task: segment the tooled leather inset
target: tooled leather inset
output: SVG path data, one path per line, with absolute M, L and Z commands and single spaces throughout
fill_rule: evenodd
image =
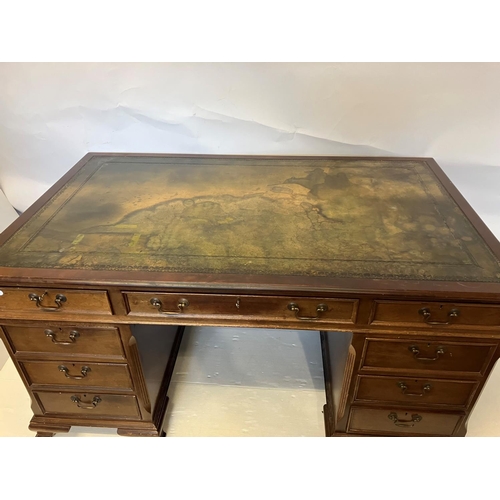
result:
M 293 159 L 116 158 L 87 165 L 65 188 L 66 196 L 55 197 L 5 244 L 0 249 L 0 265 L 12 267 L 249 274 L 467 281 L 500 281 L 500 264 L 423 160 L 333 159 Z

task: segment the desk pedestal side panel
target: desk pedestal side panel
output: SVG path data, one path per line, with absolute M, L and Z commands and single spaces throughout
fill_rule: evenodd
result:
M 325 381 L 326 403 L 323 410 L 325 423 L 325 432 L 327 436 L 335 429 L 337 421 L 344 415 L 346 406 L 348 399 L 348 391 L 354 366 L 355 358 L 355 353 L 351 344 L 353 335 L 351 332 L 330 332 L 320 331 L 323 361 L 323 368 Z
M 429 337 L 410 332 L 406 335 L 396 334 L 375 334 L 353 333 L 351 348 L 355 353 L 351 371 L 343 389 L 348 395 L 343 414 L 338 414 L 338 403 L 327 409 L 333 424 L 327 427 L 327 436 L 350 435 L 465 436 L 468 419 L 487 379 L 500 354 L 499 341 L 491 337 L 453 337 L 436 333 Z M 337 394 L 333 392 L 333 397 L 338 398 Z

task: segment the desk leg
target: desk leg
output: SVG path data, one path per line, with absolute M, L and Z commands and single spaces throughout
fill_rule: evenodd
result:
M 70 431 L 72 425 L 64 425 L 60 424 L 53 420 L 46 418 L 42 416 L 33 416 L 28 427 L 30 430 L 36 432 L 36 437 L 53 437 L 57 433 L 66 433 Z
M 136 437 L 159 437 L 159 432 L 155 426 L 151 426 L 151 428 L 149 429 L 143 427 L 139 428 L 129 427 L 117 427 L 117 434 L 121 436 Z

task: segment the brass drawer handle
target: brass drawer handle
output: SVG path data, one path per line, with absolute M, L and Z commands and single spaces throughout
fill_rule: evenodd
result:
M 183 298 L 178 300 L 177 306 L 179 311 L 168 311 L 163 309 L 163 305 L 161 300 L 157 298 L 150 298 L 150 304 L 156 308 L 160 313 L 170 315 L 176 315 L 180 313 L 183 313 L 185 308 L 189 307 L 189 301 Z
M 303 320 L 307 321 L 320 319 L 322 313 L 327 312 L 328 310 L 328 306 L 324 304 L 319 304 L 316 308 L 317 315 L 315 316 L 299 316 L 300 310 L 299 306 L 295 303 L 293 303 L 293 302 L 288 304 L 287 308 L 291 311 L 295 312 L 295 315 L 296 319 Z
M 430 321 L 431 316 L 431 312 L 429 308 L 423 308 L 419 310 L 419 314 L 422 315 L 425 323 L 431 325 L 448 325 L 452 324 L 454 318 L 458 317 L 460 313 L 459 309 L 454 308 L 448 312 L 448 316 L 449 320 L 445 322 L 435 321 Z
M 31 301 L 35 301 L 37 307 L 38 307 L 45 311 L 57 311 L 62 307 L 63 303 L 67 301 L 66 295 L 60 294 L 56 294 L 55 300 L 56 306 L 44 306 L 42 303 L 45 296 L 47 295 L 48 291 L 45 291 L 41 296 L 31 292 L 28 296 Z
M 388 416 L 389 419 L 393 421 L 396 426 L 403 427 L 414 427 L 416 422 L 417 423 L 421 421 L 422 421 L 422 416 L 415 414 L 412 415 L 410 420 L 402 420 L 398 418 L 397 413 L 393 412 L 391 412 Z
M 439 359 L 440 355 L 444 354 L 444 352 L 445 352 L 443 347 L 438 347 L 436 350 L 436 356 L 432 358 L 426 357 L 418 357 L 420 351 L 418 347 L 418 346 L 413 345 L 409 347 L 409 349 L 413 354 L 413 356 L 416 360 L 421 361 L 435 361 Z
M 45 335 L 50 338 L 54 344 L 63 345 L 71 345 L 75 343 L 77 338 L 81 335 L 80 334 L 79 332 L 75 330 L 70 332 L 68 341 L 57 340 L 53 331 L 49 329 L 48 329 L 46 330 L 45 331 Z
M 71 401 L 75 403 L 78 407 L 82 409 L 91 410 L 97 407 L 97 405 L 103 400 L 98 396 L 94 396 L 91 403 L 90 404 L 84 403 L 81 400 L 78 396 L 74 395 L 72 396 L 71 397 Z
M 404 382 L 400 382 L 396 385 L 401 389 L 402 394 L 406 395 L 407 396 L 417 397 L 421 397 L 428 393 L 431 389 L 431 385 L 427 384 L 422 387 L 422 392 L 420 393 L 415 393 L 407 392 L 408 388 Z
M 64 373 L 66 378 L 74 380 L 81 380 L 85 378 L 91 370 L 91 368 L 87 366 L 82 366 L 81 371 L 81 376 L 78 376 L 70 375 L 67 367 L 63 365 L 59 365 L 58 367 L 59 371 L 63 372 Z

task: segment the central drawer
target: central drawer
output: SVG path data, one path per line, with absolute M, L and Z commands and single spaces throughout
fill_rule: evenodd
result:
M 259 296 L 204 294 L 188 294 L 145 292 L 124 292 L 126 305 L 130 316 L 170 317 L 238 317 L 297 322 L 332 323 L 330 322 L 355 324 L 358 305 L 358 299 L 348 299 L 300 298 L 288 296 Z
M 30 385 L 61 385 L 95 387 L 104 387 L 113 389 L 132 390 L 132 383 L 127 364 L 92 363 L 65 361 L 60 362 L 26 361 L 19 364 L 25 372 Z

